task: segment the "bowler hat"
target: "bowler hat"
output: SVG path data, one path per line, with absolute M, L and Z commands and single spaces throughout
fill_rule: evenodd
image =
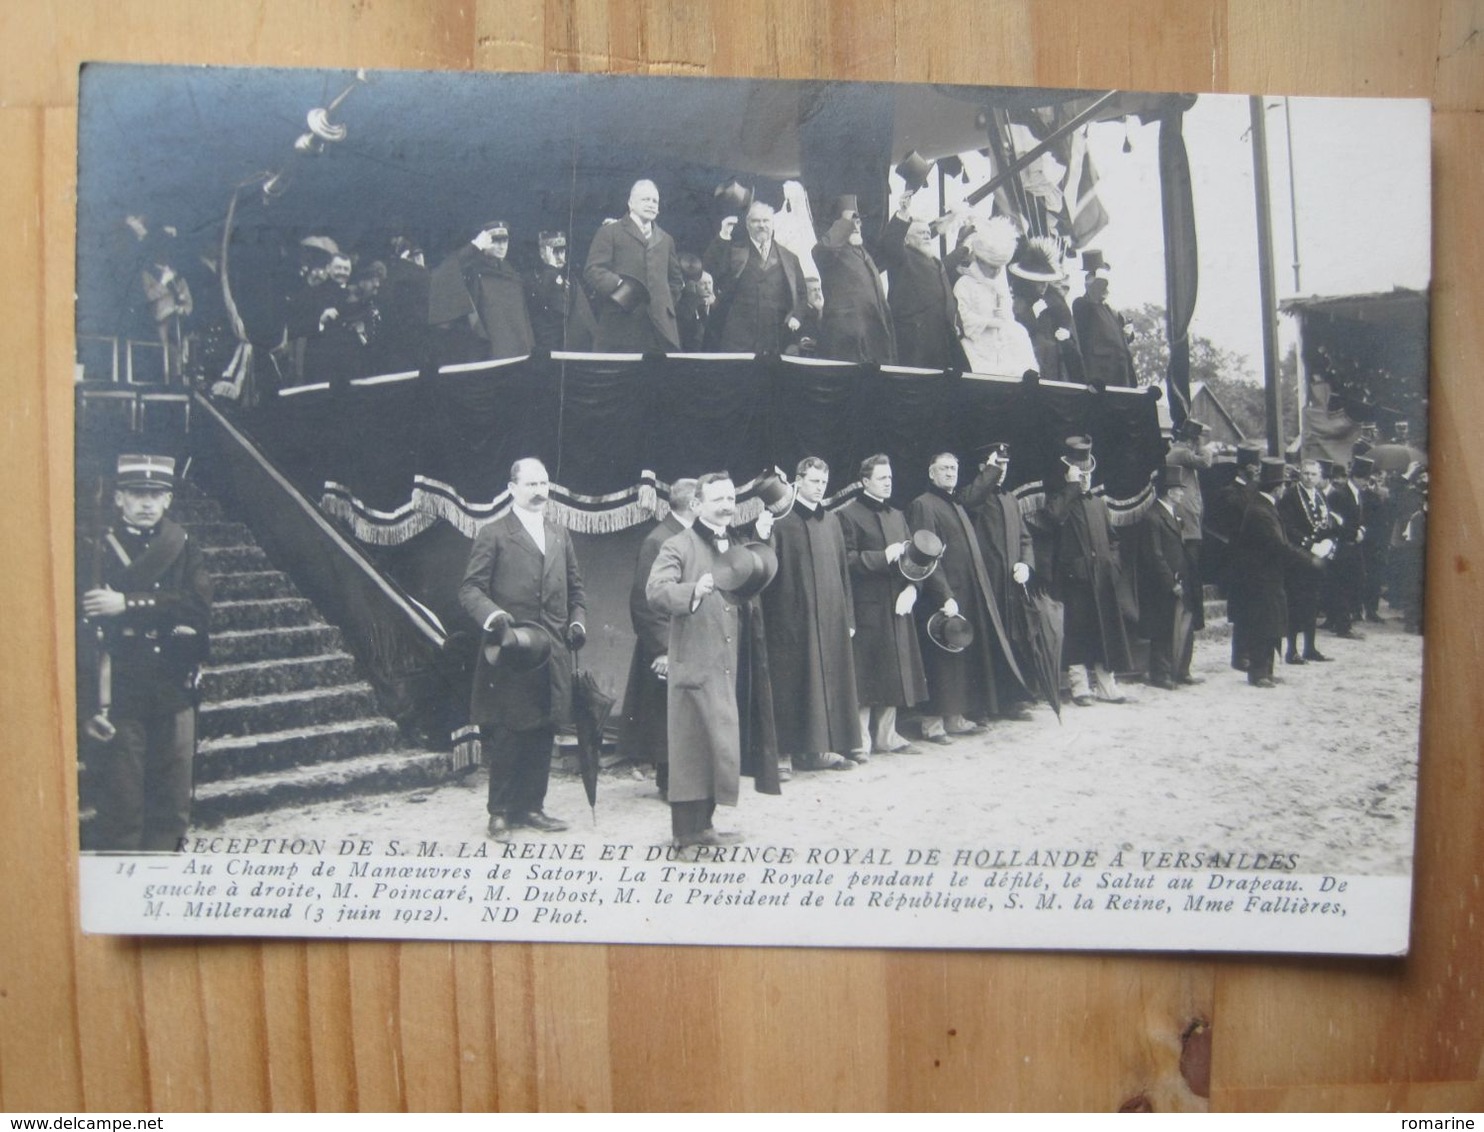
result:
M 903 180 L 908 191 L 915 191 L 925 186 L 934 164 L 922 157 L 916 150 L 909 152 L 896 167 L 895 172 Z
M 171 457 L 146 454 L 123 454 L 118 457 L 115 482 L 118 488 L 143 488 L 169 491 L 174 489 L 175 460 Z
M 533 671 L 544 667 L 549 661 L 552 645 L 551 635 L 540 625 L 533 622 L 517 622 L 505 626 L 497 633 L 486 633 L 482 647 L 486 662 L 519 672 Z
M 945 546 L 940 537 L 931 530 L 924 529 L 913 532 L 906 548 L 897 561 L 900 572 L 910 581 L 921 582 L 931 575 L 945 552 Z
M 974 627 L 961 614 L 950 615 L 940 609 L 929 617 L 926 627 L 927 635 L 932 642 L 946 652 L 955 653 L 961 652 L 974 642 Z
M 631 313 L 649 298 L 648 291 L 641 282 L 625 275 L 616 289 L 608 297 L 626 313 Z

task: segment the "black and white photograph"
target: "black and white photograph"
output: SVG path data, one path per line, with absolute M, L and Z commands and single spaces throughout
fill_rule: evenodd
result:
M 83 928 L 95 933 L 828 946 L 1405 954 L 1411 910 L 1428 490 L 1430 127 L 1426 101 L 817 81 L 97 65 L 82 69 L 78 121 L 75 504 L 79 846 Z

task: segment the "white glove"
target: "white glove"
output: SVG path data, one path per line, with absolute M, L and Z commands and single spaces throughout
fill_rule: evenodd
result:
M 493 246 L 493 238 L 491 234 L 488 230 L 481 230 L 471 241 L 472 245 L 481 252 L 487 250 Z
M 765 507 L 759 515 L 755 523 L 755 531 L 758 538 L 764 540 L 769 539 L 775 520 L 773 513 Z
M 888 564 L 896 562 L 905 551 L 909 544 L 906 540 L 901 542 L 893 543 L 888 545 L 885 550 L 885 554 Z
M 1024 585 L 1029 580 L 1031 573 L 1030 567 L 1025 562 L 1016 562 L 1012 568 L 1012 578 L 1014 582 Z
M 951 617 L 959 615 L 959 606 L 955 599 L 949 598 L 942 607 L 942 612 Z
M 721 241 L 731 241 L 738 219 L 736 216 L 727 216 L 722 221 L 719 230 L 718 236 Z
M 908 585 L 899 595 L 895 604 L 895 614 L 903 616 L 910 614 L 916 603 L 918 592 L 917 587 Z
M 1047 302 L 1043 299 L 1039 299 L 1031 306 L 1032 314 L 1036 317 L 1040 317 L 1048 308 Z
M 1333 552 L 1334 544 L 1332 540 L 1326 539 L 1315 543 L 1311 547 L 1311 553 L 1317 558 L 1321 559 L 1326 558 Z

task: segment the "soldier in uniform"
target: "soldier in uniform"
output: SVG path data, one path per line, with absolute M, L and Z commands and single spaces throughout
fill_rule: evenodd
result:
M 573 287 L 567 265 L 567 237 L 563 231 L 542 231 L 538 238 L 539 263 L 528 278 L 527 299 L 536 349 L 556 351 L 563 350 L 586 351 L 591 349 L 595 326 L 586 293 L 581 286 Z
M 189 823 L 196 730 L 196 676 L 206 648 L 212 589 L 201 552 L 183 529 L 165 516 L 173 500 L 174 460 L 163 456 L 121 455 L 118 460 L 114 502 L 118 516 L 90 548 L 92 569 L 79 569 L 79 577 L 89 578 L 79 606 L 96 639 L 97 674 L 92 681 L 80 677 L 79 689 L 91 681 L 98 692 L 97 712 L 83 724 L 85 757 L 96 796 L 96 815 L 89 848 L 121 851 L 176 851 Z

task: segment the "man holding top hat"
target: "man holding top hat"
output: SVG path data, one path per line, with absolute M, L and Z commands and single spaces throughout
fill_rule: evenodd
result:
M 837 512 L 843 534 L 850 575 L 856 633 L 852 640 L 863 743 L 869 743 L 872 754 L 920 751 L 899 734 L 895 725 L 899 711 L 927 700 L 928 692 L 913 612 L 925 580 L 933 577 L 944 546 L 932 531 L 910 532 L 904 513 L 889 504 L 893 480 L 889 457 L 880 453 L 866 458 L 860 467 L 861 493 Z
M 586 640 L 584 586 L 570 535 L 546 515 L 550 489 L 546 467 L 536 458 L 522 458 L 512 465 L 509 487 L 511 505 L 506 514 L 482 527 L 475 537 L 459 595 L 461 606 L 482 630 L 483 638 L 474 676 L 469 719 L 478 726 L 489 757 L 488 832 L 491 839 L 508 840 L 514 827 L 527 827 L 547 833 L 565 830 L 568 823 L 543 812 L 556 729 L 571 721 L 573 664 L 570 651 L 579 649 Z
M 1286 471 L 1284 461 L 1275 457 L 1263 457 L 1253 495 L 1246 510 L 1235 545 L 1238 565 L 1246 581 L 1242 614 L 1247 680 L 1250 686 L 1267 689 L 1274 687 L 1274 659 L 1289 626 L 1284 572 L 1291 567 L 1318 570 L 1331 547 L 1326 539 L 1315 543 L 1307 551 L 1288 542 L 1278 510 L 1278 502 L 1285 489 Z
M 439 364 L 452 364 L 529 355 L 535 343 L 526 300 L 526 283 L 520 272 L 509 262 L 510 228 L 502 219 L 485 223 L 470 241 L 444 260 L 430 275 L 428 323 L 443 330 L 436 352 Z
M 897 356 L 891 315 L 877 265 L 864 246 L 861 217 L 855 194 L 836 197 L 829 208 L 830 224 L 812 252 L 820 276 L 824 305 L 820 320 L 818 354 L 823 358 L 849 362 L 894 363 Z
M 628 198 L 628 213 L 620 220 L 603 224 L 592 239 L 583 276 L 597 297 L 597 326 L 592 349 L 601 352 L 672 352 L 682 348 L 675 308 L 685 284 L 673 239 L 656 223 L 660 200 L 656 183 L 646 179 L 635 182 Z
M 1118 687 L 1114 673 L 1132 669 L 1131 652 L 1117 593 L 1120 564 L 1112 521 L 1105 501 L 1091 490 L 1096 465 L 1089 436 L 1066 437 L 1061 463 L 1066 470 L 1060 488 L 1048 487 L 1048 501 L 1041 515 L 1052 536 L 1052 560 L 1049 568 L 1051 595 L 1064 603 L 1063 665 L 1067 667 L 1074 704 L 1087 707 L 1095 701 L 1118 704 L 1128 701 Z
M 713 817 L 716 805 L 737 805 L 740 775 L 751 775 L 757 792 L 781 794 L 762 618 L 757 598 L 776 573 L 778 560 L 767 545 L 747 542 L 729 526 L 736 512 L 736 491 L 728 473 L 718 472 L 700 476 L 697 521 L 661 545 L 645 588 L 652 608 L 669 618 L 668 665 L 669 799 L 675 843 L 681 847 L 720 845 L 736 837 L 715 831 Z M 760 538 L 770 534 L 773 520 L 766 510 L 755 526 Z
M 775 201 L 757 195 L 748 203 L 743 221 L 739 224 L 730 216 L 705 253 L 703 264 L 714 280 L 716 303 L 709 342 L 710 348 L 722 352 L 779 354 L 800 335 L 807 307 L 806 285 L 800 260 L 774 238 Z
M 175 461 L 165 456 L 129 454 L 118 457 L 114 497 L 117 518 L 90 544 L 83 545 L 78 577 L 86 582 L 78 604 L 96 645 L 79 651 L 79 662 L 86 664 L 89 652 L 97 661 L 97 673 L 79 674 L 79 688 L 97 688 L 97 711 L 83 723 L 83 753 L 97 814 L 86 837 L 88 848 L 129 852 L 175 851 L 189 824 L 196 728 L 196 676 L 206 650 L 212 587 L 200 550 L 183 529 L 166 516 L 173 499 Z
M 929 468 L 930 487 L 908 507 L 908 525 L 915 531 L 927 530 L 937 535 L 945 547 L 934 586 L 943 604 L 918 602 L 917 615 L 924 636 L 922 647 L 930 699 L 921 723 L 924 740 L 947 745 L 953 735 L 981 732 L 987 717 L 1011 711 L 1024 683 L 1012 653 L 972 519 L 956 497 L 959 463 L 953 452 L 937 453 Z M 958 616 L 965 624 L 950 629 L 951 642 L 934 628 Z M 1014 682 L 1008 687 L 1000 686 L 995 678 L 1002 665 Z M 941 611 L 946 617 L 932 620 Z
M 1156 485 L 1157 499 L 1139 522 L 1137 584 L 1139 607 L 1139 632 L 1149 640 L 1148 678 L 1151 686 L 1172 691 L 1179 685 L 1175 675 L 1183 668 L 1188 672 L 1193 641 L 1193 619 L 1200 597 L 1187 552 L 1180 507 L 1191 473 L 1183 466 L 1166 464 L 1159 472 Z
M 763 595 L 769 666 L 775 691 L 775 719 L 780 753 L 792 757 L 795 770 L 848 770 L 867 757 L 862 747 L 852 640 L 855 624 L 845 538 L 840 522 L 823 504 L 830 473 L 823 459 L 807 456 L 797 465 L 794 507 L 773 525 L 771 542 L 778 556 L 778 579 Z
M 902 195 L 882 237 L 879 250 L 881 265 L 887 270 L 890 287 L 890 306 L 897 348 L 896 361 L 902 365 L 942 369 L 965 367 L 965 362 L 959 343 L 960 328 L 953 284 L 937 254 L 935 236 L 929 223 L 911 217 L 911 202 L 915 191 L 910 187 Z

